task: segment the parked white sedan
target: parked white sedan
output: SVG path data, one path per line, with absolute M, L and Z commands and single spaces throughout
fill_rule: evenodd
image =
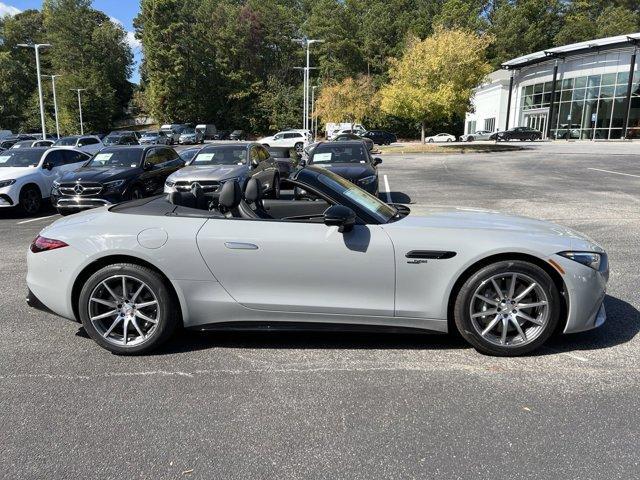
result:
M 425 141 L 429 143 L 434 143 L 434 142 L 438 143 L 443 142 L 452 142 L 456 141 L 456 137 L 453 135 L 445 133 L 439 133 L 439 134 L 432 136 L 427 137 L 426 136 Z
M 302 131 L 283 131 L 271 136 L 262 138 L 257 141 L 266 147 L 276 147 L 295 148 L 299 154 L 303 151 L 305 141 L 309 140 Z
M 84 152 L 71 148 L 48 148 L 44 147 L 11 149 L 0 152 L 0 208 L 18 206 L 27 216 L 38 212 L 44 199 L 49 198 L 54 181 L 59 178 L 65 173 L 76 169 L 83 165 L 91 156 Z
M 90 154 L 96 153 L 101 150 L 104 146 L 102 142 L 97 136 L 87 135 L 83 135 L 79 136 L 72 136 L 64 137 L 55 142 L 53 146 L 58 146 L 73 147 L 79 150 L 81 150 Z

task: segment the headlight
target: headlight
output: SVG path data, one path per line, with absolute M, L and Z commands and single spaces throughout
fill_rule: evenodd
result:
M 8 179 L 10 180 L 6 180 L 0 181 L 0 188 L 8 187 L 8 186 L 12 185 L 17 181 L 14 179 Z
M 171 188 L 175 185 L 175 182 L 173 181 L 168 180 L 165 182 L 165 186 Z
M 376 174 L 371 176 L 365 177 L 361 179 L 358 180 L 358 184 L 363 185 L 367 185 L 373 183 L 377 178 Z
M 126 180 L 122 179 L 123 180 L 119 180 L 105 183 L 104 185 L 106 190 L 109 191 L 115 191 L 121 187 L 125 184 Z
M 582 264 L 589 267 L 599 271 L 602 264 L 603 256 L 602 254 L 591 252 L 561 252 L 557 254 L 559 255 Z

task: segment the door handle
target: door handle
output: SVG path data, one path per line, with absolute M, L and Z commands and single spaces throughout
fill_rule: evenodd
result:
M 250 243 L 234 242 L 225 242 L 225 244 L 226 248 L 230 249 L 243 250 L 257 250 L 258 246 L 254 244 Z

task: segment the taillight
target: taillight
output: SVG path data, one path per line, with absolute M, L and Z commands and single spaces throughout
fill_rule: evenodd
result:
M 52 250 L 68 246 L 65 242 L 59 240 L 43 237 L 38 235 L 33 241 L 30 247 L 31 252 L 36 253 Z

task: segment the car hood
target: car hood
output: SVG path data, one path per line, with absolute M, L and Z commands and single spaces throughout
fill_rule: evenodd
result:
M 107 181 L 112 181 L 130 177 L 141 172 L 142 168 L 122 167 L 102 168 L 82 167 L 74 171 L 67 173 L 59 179 L 60 183 L 82 181 L 103 183 Z
M 248 166 L 244 165 L 220 165 L 216 166 L 188 166 L 176 171 L 168 178 L 173 181 L 188 180 L 224 180 L 232 178 L 236 178 L 247 174 L 249 170 Z
M 364 164 L 317 164 L 311 163 L 311 165 L 326 169 L 343 177 L 349 179 L 358 179 L 376 174 L 375 170 L 372 166 Z
M 424 228 L 483 231 L 493 235 L 497 234 L 504 235 L 522 235 L 539 240 L 547 239 L 556 243 L 565 243 L 567 248 L 580 249 L 588 248 L 597 251 L 604 251 L 601 246 L 585 235 L 563 226 L 551 222 L 513 215 L 505 214 L 494 211 L 469 208 L 430 208 L 418 215 L 410 215 L 399 221 L 385 225 L 384 229 L 407 228 L 419 229 Z
M 36 167 L 0 167 L 0 180 L 16 179 L 28 175 L 37 171 Z

